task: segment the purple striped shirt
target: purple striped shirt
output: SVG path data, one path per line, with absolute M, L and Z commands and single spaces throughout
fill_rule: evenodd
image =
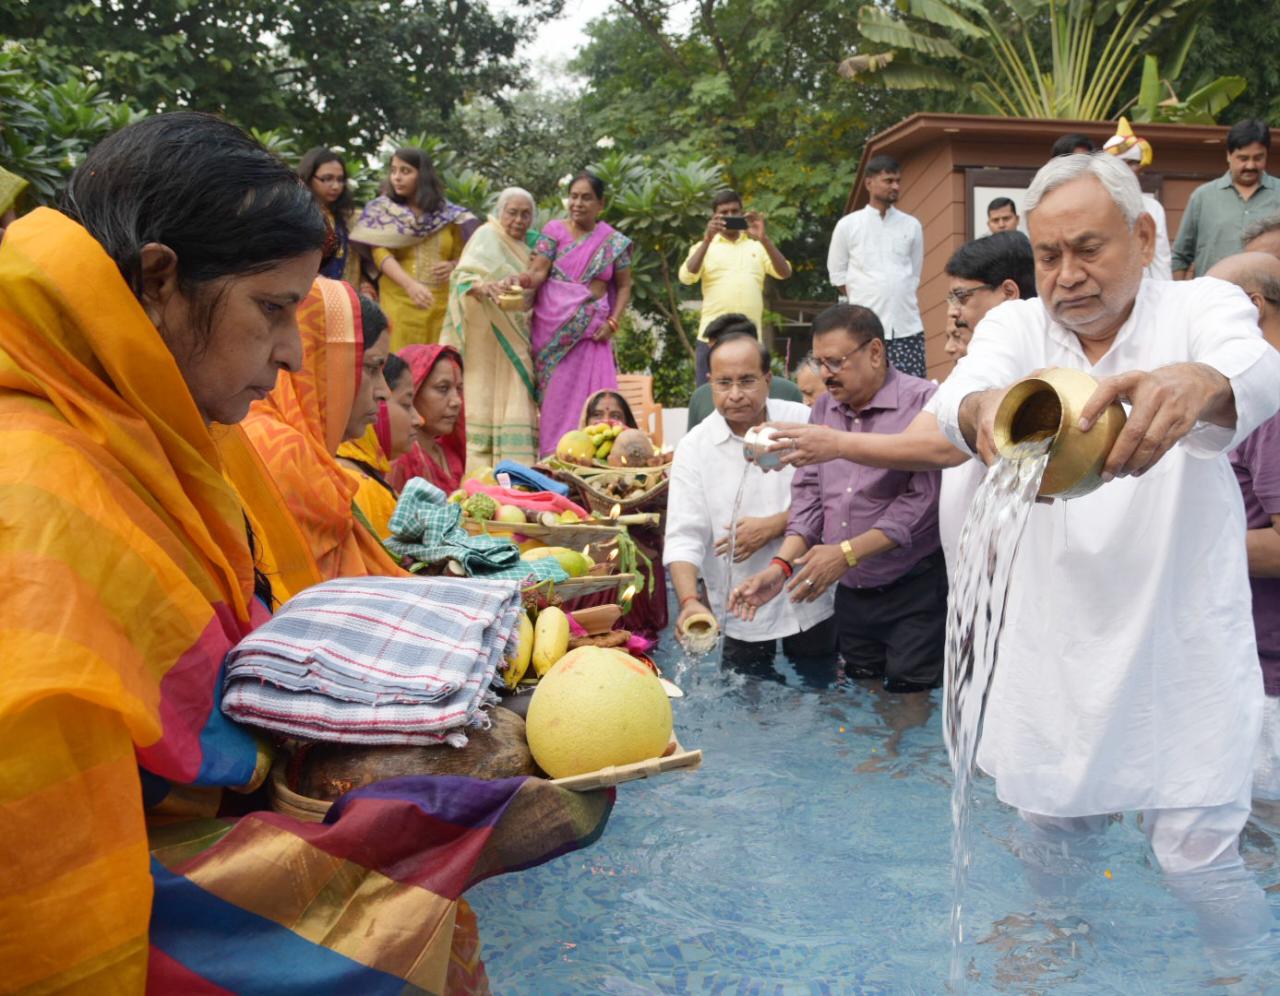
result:
M 794 479 L 787 534 L 799 536 L 811 546 L 854 538 L 874 528 L 882 530 L 898 547 L 866 560 L 844 574 L 839 582 L 853 588 L 874 588 L 891 584 L 940 548 L 937 511 L 940 476 L 939 472 L 910 472 L 869 468 L 842 459 L 800 468 Z M 899 433 L 905 430 L 937 388 L 933 383 L 889 368 L 884 384 L 865 407 L 857 412 L 825 393 L 816 400 L 809 422 L 851 432 Z

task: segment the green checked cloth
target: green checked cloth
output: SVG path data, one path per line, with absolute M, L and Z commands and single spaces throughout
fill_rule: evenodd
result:
M 534 582 L 567 580 L 569 576 L 553 558 L 528 562 L 521 559 L 518 547 L 511 540 L 488 535 L 471 535 L 459 524 L 463 513 L 459 504 L 447 502 L 444 492 L 423 478 L 413 478 L 405 485 L 389 524 L 391 535 L 384 544 L 393 555 L 428 564 L 454 560 L 462 565 L 467 576 L 491 579 L 529 579 Z

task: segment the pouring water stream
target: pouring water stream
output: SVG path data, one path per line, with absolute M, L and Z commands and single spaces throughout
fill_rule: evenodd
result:
M 951 953 L 948 982 L 953 992 L 963 990 L 963 901 L 971 855 L 970 822 L 971 788 L 976 751 L 985 707 L 995 669 L 1008 592 L 1008 583 L 1018 544 L 1035 499 L 1047 464 L 1051 439 L 1019 444 L 1009 458 L 1001 458 L 989 469 L 972 502 L 958 543 L 959 555 L 948 600 L 945 669 L 944 732 L 954 775 L 951 803 L 953 823 L 952 852 L 953 902 L 950 921 Z

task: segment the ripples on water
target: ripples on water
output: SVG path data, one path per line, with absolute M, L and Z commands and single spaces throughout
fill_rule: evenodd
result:
M 680 681 L 688 695 L 673 702 L 677 732 L 685 745 L 704 749 L 703 769 L 619 786 L 617 807 L 600 842 L 538 868 L 484 882 L 467 894 L 479 916 L 484 959 L 496 994 L 785 993 L 944 993 L 950 954 L 952 777 L 941 729 L 941 695 L 891 696 L 867 683 L 850 683 L 822 692 L 803 691 L 784 662 L 778 666 L 792 684 L 757 683 L 721 673 L 714 658 L 688 665 Z M 1054 907 L 1037 904 L 1009 847 L 1019 818 L 994 798 L 989 779 L 978 778 L 972 796 L 973 859 L 966 896 L 965 970 L 971 992 L 1126 994 L 1213 993 L 1191 916 L 1163 887 L 1141 831 L 1128 818 L 1105 836 L 1097 865 L 1077 896 Z M 1242 847 L 1280 916 L 1280 827 L 1251 824 Z M 658 660 L 669 675 L 678 669 L 669 635 Z

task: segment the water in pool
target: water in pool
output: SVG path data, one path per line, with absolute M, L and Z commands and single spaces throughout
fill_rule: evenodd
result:
M 805 689 L 780 657 L 778 666 L 788 684 L 760 683 L 722 672 L 714 655 L 687 666 L 667 635 L 657 659 L 686 691 L 685 698 L 673 702 L 677 732 L 684 744 L 705 750 L 702 770 L 622 785 L 608 828 L 596 845 L 538 868 L 484 882 L 467 894 L 479 918 L 486 965 L 494 993 L 943 993 L 951 954 L 951 773 L 941 731 L 941 695 L 890 696 L 870 683 L 844 682 L 826 690 Z M 1236 992 L 1212 982 L 1190 914 L 1164 887 L 1132 815 L 1112 826 L 1078 893 L 1071 900 L 1036 901 L 1011 850 L 1019 832 L 1016 814 L 995 800 L 990 780 L 979 776 L 972 797 L 973 858 L 966 892 L 964 965 L 968 992 L 1158 994 Z M 1280 824 L 1252 820 L 1241 848 L 1280 920 Z

